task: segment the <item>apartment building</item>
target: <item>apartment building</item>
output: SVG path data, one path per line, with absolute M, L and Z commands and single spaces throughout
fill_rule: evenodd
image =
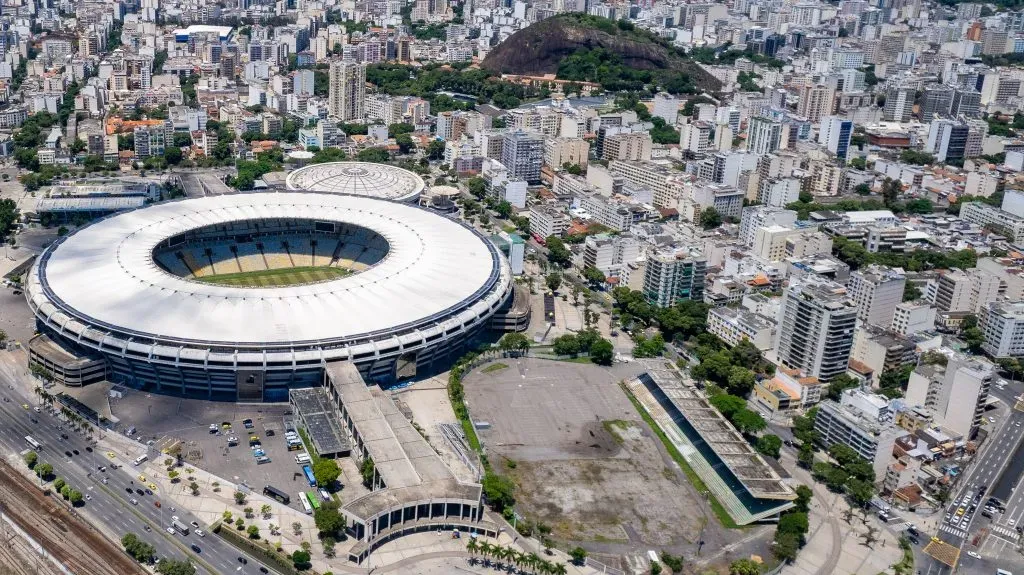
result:
M 815 376 L 825 382 L 846 372 L 853 344 L 857 313 L 857 306 L 851 299 L 845 287 L 836 283 L 807 275 L 801 282 L 791 282 L 784 292 L 776 348 L 776 356 L 781 365 L 801 370 L 806 375 Z

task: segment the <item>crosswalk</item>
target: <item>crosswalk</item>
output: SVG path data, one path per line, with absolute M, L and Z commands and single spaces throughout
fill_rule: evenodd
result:
M 1000 525 L 991 525 L 991 531 L 1003 537 L 1012 541 L 1016 541 L 1021 536 L 1014 529 Z
M 965 530 L 954 527 L 948 524 L 943 523 L 939 528 L 939 530 L 953 535 L 962 539 L 966 538 L 968 534 Z

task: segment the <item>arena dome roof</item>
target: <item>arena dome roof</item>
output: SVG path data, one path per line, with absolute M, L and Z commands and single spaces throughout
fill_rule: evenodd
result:
M 114 215 L 67 235 L 46 251 L 33 268 L 26 293 L 34 310 L 50 324 L 73 333 L 96 330 L 113 338 L 224 347 L 268 348 L 383 339 L 412 330 L 441 329 L 464 314 L 485 315 L 510 291 L 511 277 L 507 264 L 483 236 L 458 222 L 408 204 L 341 194 L 281 192 L 222 195 L 164 203 Z M 234 221 L 302 219 L 364 228 L 387 240 L 387 255 L 364 271 L 329 281 L 279 287 L 246 288 L 206 283 L 172 274 L 156 263 L 153 250 L 180 234 Z
M 402 201 L 414 201 L 424 190 L 425 184 L 420 176 L 410 171 L 391 165 L 366 162 L 333 162 L 308 165 L 293 171 L 287 176 L 286 185 L 289 190 L 339 193 Z

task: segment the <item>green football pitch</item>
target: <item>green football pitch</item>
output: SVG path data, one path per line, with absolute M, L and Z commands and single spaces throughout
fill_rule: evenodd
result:
M 287 268 L 196 277 L 195 280 L 206 283 L 239 287 L 278 287 L 313 283 L 342 277 L 351 273 L 348 269 L 336 267 L 297 267 L 293 268 Z

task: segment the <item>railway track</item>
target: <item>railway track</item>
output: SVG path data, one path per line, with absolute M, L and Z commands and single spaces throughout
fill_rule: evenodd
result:
M 136 563 L 84 521 L 68 512 L 61 504 L 44 495 L 34 484 L 4 461 L 0 460 L 0 502 L 5 512 L 23 530 L 73 573 L 84 575 L 145 575 L 145 571 Z

